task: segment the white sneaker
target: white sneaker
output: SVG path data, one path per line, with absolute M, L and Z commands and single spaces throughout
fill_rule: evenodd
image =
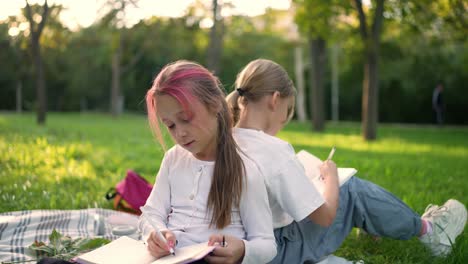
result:
M 433 230 L 431 234 L 426 234 L 420 237 L 420 241 L 430 248 L 433 254 L 433 255 L 440 256 L 449 254 L 457 236 L 460 235 L 464 228 L 467 218 L 467 211 L 464 205 L 458 201 L 450 198 L 443 206 L 431 205 L 433 204 L 428 205 L 425 212 L 421 218 L 432 223 L 432 228 Z

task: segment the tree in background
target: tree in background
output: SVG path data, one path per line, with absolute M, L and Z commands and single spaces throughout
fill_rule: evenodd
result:
M 296 18 L 303 31 L 307 34 L 309 38 L 311 59 L 311 72 L 310 74 L 312 90 L 310 94 L 311 98 L 312 119 L 314 130 L 319 131 L 323 130 L 324 126 L 324 71 L 326 63 L 326 41 L 331 38 L 331 34 L 336 26 L 331 26 L 342 16 L 346 16 L 349 6 L 341 1 L 307 0 L 296 1 L 300 6 Z M 355 0 L 354 4 L 358 14 L 360 35 L 364 45 L 364 77 L 362 95 L 362 128 L 364 138 L 368 140 L 375 139 L 378 119 L 378 51 L 383 20 L 383 8 L 384 0 L 376 0 L 376 6 L 363 6 L 362 0 Z M 366 25 L 370 15 L 366 14 L 366 9 L 374 9 L 373 20 L 371 26 Z
M 383 22 L 384 0 L 371 1 L 376 5 L 368 8 L 374 10 L 372 24 L 369 26 L 367 22 L 371 16 L 368 11 L 367 14 L 361 0 L 354 0 L 355 7 L 358 13 L 359 23 L 359 30 L 364 46 L 364 55 L 365 59 L 364 66 L 364 75 L 362 97 L 362 132 L 364 139 L 369 140 L 376 139 L 377 134 L 378 112 L 378 92 L 379 88 L 378 77 L 378 68 L 379 48 Z
M 318 36 L 309 38 L 309 44 L 311 60 L 310 74 L 309 75 L 311 87 L 311 91 L 310 95 L 312 123 L 313 127 L 315 131 L 323 131 L 325 127 L 325 109 L 324 102 L 325 104 L 324 89 L 325 69 L 327 61 L 326 46 L 326 40 L 320 36 Z
M 219 74 L 221 67 L 221 60 L 223 44 L 224 26 L 223 18 L 221 14 L 222 6 L 217 0 L 212 0 L 212 19 L 213 23 L 210 29 L 209 45 L 207 49 L 207 65 L 208 69 L 212 70 L 214 73 Z
M 339 1 L 313 0 L 295 0 L 297 6 L 296 21 L 300 29 L 307 37 L 309 41 L 310 59 L 311 64 L 309 77 L 311 90 L 309 93 L 310 98 L 312 123 L 314 131 L 322 131 L 325 126 L 325 76 L 327 61 L 327 41 L 333 39 L 334 32 L 337 28 L 336 24 L 340 15 L 344 15 L 346 12 L 347 5 Z M 335 66 L 332 70 L 338 70 Z
M 124 46 L 124 40 L 126 32 L 125 23 L 125 16 L 126 8 L 131 5 L 137 7 L 137 0 L 108 0 L 107 5 L 111 6 L 111 10 L 107 15 L 107 22 L 115 29 L 115 33 L 113 34 L 111 62 L 111 73 L 112 77 L 111 80 L 110 103 L 110 113 L 115 117 L 122 113 L 124 106 L 124 97 L 121 90 L 121 76 L 129 71 L 143 55 L 143 49 L 136 53 L 129 63 L 126 65 L 122 65 L 123 52 Z
M 324 88 L 324 84 L 326 61 L 326 31 L 329 30 L 328 20 L 330 15 L 329 12 L 330 5 L 326 1 L 318 0 L 306 0 L 302 1 L 297 1 L 298 5 L 296 19 L 301 31 L 305 33 L 308 40 L 310 59 L 310 72 L 309 76 L 310 90 L 309 94 L 310 98 L 310 115 L 312 119 L 312 126 L 315 131 L 323 131 L 325 125 Z
M 152 79 L 166 63 L 183 58 L 206 63 L 210 29 L 202 26 L 211 15 L 210 10 L 204 5 L 202 10 L 189 9 L 183 16 L 174 18 L 160 17 L 147 18 L 134 25 L 128 25 L 124 28 L 117 28 L 115 24 L 115 13 L 104 16 L 88 27 L 69 30 L 60 19 L 54 18 L 57 12 L 50 5 L 45 28 L 40 38 L 41 52 L 47 89 L 47 111 L 72 111 L 86 110 L 109 112 L 112 71 L 111 59 L 118 44 L 116 31 L 122 30 L 123 34 L 120 73 L 120 95 L 125 97 L 125 111 L 146 112 L 141 99 L 151 83 Z M 435 0 L 405 1 L 385 0 L 384 23 L 379 50 L 379 122 L 428 123 L 432 120 L 431 103 L 432 90 L 437 80 L 443 80 L 446 87 L 447 124 L 468 124 L 466 109 L 468 70 L 468 42 L 466 38 L 467 29 L 462 26 L 468 13 L 465 6 L 460 7 L 457 0 Z M 222 69 L 217 75 L 228 90 L 232 87 L 237 72 L 252 59 L 261 57 L 274 60 L 284 66 L 290 75 L 294 76 L 294 45 L 287 36 L 290 29 L 291 14 L 287 11 L 269 9 L 265 14 L 253 17 L 240 15 L 224 16 L 223 21 L 225 29 L 223 38 Z M 340 48 L 339 71 L 334 69 L 332 61 L 323 65 L 325 76 L 323 80 L 325 119 L 329 118 L 328 111 L 330 102 L 333 97 L 331 76 L 338 77 L 340 84 L 340 120 L 361 121 L 362 78 L 364 70 L 365 58 L 363 51 L 364 44 L 358 30 L 359 20 L 352 1 L 326 1 L 331 14 L 327 24 L 323 27 L 328 50 L 333 58 L 333 45 L 338 44 Z M 18 15 L 16 23 L 11 18 L 0 22 L 0 104 L 1 110 L 15 110 L 15 93 L 20 72 L 22 87 L 22 109 L 35 111 L 37 98 L 34 74 L 34 64 L 28 59 L 31 54 L 29 26 L 25 15 Z M 317 6 L 306 12 L 304 18 L 327 15 L 319 9 L 322 2 L 315 0 Z M 35 21 L 40 22 L 41 6 L 30 5 Z M 363 10 L 370 21 L 376 4 L 370 6 L 364 5 Z M 136 55 L 142 50 L 145 54 L 129 69 Z M 310 83 L 306 81 L 307 107 L 309 107 Z M 310 61 L 307 46 L 303 45 L 306 61 Z M 319 26 L 321 20 L 310 19 L 308 23 Z M 116 7 L 102 10 L 107 13 Z M 303 72 L 308 79 L 309 69 Z M 301 25 L 302 35 L 307 36 Z
M 30 26 L 30 42 L 34 65 L 36 78 L 36 85 L 37 107 L 37 123 L 42 125 L 46 123 L 47 100 L 47 94 L 45 80 L 44 67 L 41 55 L 41 51 L 40 38 L 47 20 L 48 13 L 49 7 L 46 0 L 42 8 L 42 12 L 38 14 L 37 10 L 39 6 L 35 5 L 32 9 L 27 0 L 26 1 L 26 18 L 28 19 Z M 40 21 L 37 25 L 35 17 L 40 16 Z

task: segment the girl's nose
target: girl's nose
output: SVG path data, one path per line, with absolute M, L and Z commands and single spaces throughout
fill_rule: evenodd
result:
M 187 133 L 185 129 L 181 129 L 177 131 L 177 137 L 182 138 L 188 135 L 187 134 Z

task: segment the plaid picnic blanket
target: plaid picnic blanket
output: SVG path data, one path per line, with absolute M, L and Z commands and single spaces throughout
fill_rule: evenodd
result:
M 137 217 L 126 213 L 112 210 L 96 208 L 76 210 L 31 210 L 0 213 L 0 262 L 27 261 L 37 258 L 34 254 L 28 247 L 35 241 L 42 241 L 48 243 L 48 238 L 54 228 L 60 233 L 74 238 L 83 237 L 101 237 L 112 240 L 118 238 L 111 233 L 112 226 L 105 220 L 112 215 L 135 218 Z M 99 228 L 99 221 L 96 219 L 104 219 L 104 225 Z

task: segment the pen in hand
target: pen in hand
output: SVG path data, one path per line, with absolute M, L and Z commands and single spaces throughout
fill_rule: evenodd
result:
M 332 159 L 335 152 L 336 148 L 334 145 L 330 152 L 327 158 L 327 160 L 331 160 Z
M 225 237 L 223 234 L 223 238 L 221 246 L 223 247 L 227 247 L 227 243 L 225 239 Z
M 330 152 L 326 160 L 327 161 L 331 160 L 332 159 L 335 152 L 336 148 L 334 145 Z M 319 178 L 319 180 L 324 180 L 324 178 L 320 173 Z
M 170 253 L 175 256 L 175 252 L 173 248 L 169 246 L 167 241 L 166 239 L 161 232 L 157 226 L 150 217 L 146 216 L 145 217 L 149 222 L 155 231 L 155 233 L 159 239 L 165 243 L 168 246 L 169 250 Z

